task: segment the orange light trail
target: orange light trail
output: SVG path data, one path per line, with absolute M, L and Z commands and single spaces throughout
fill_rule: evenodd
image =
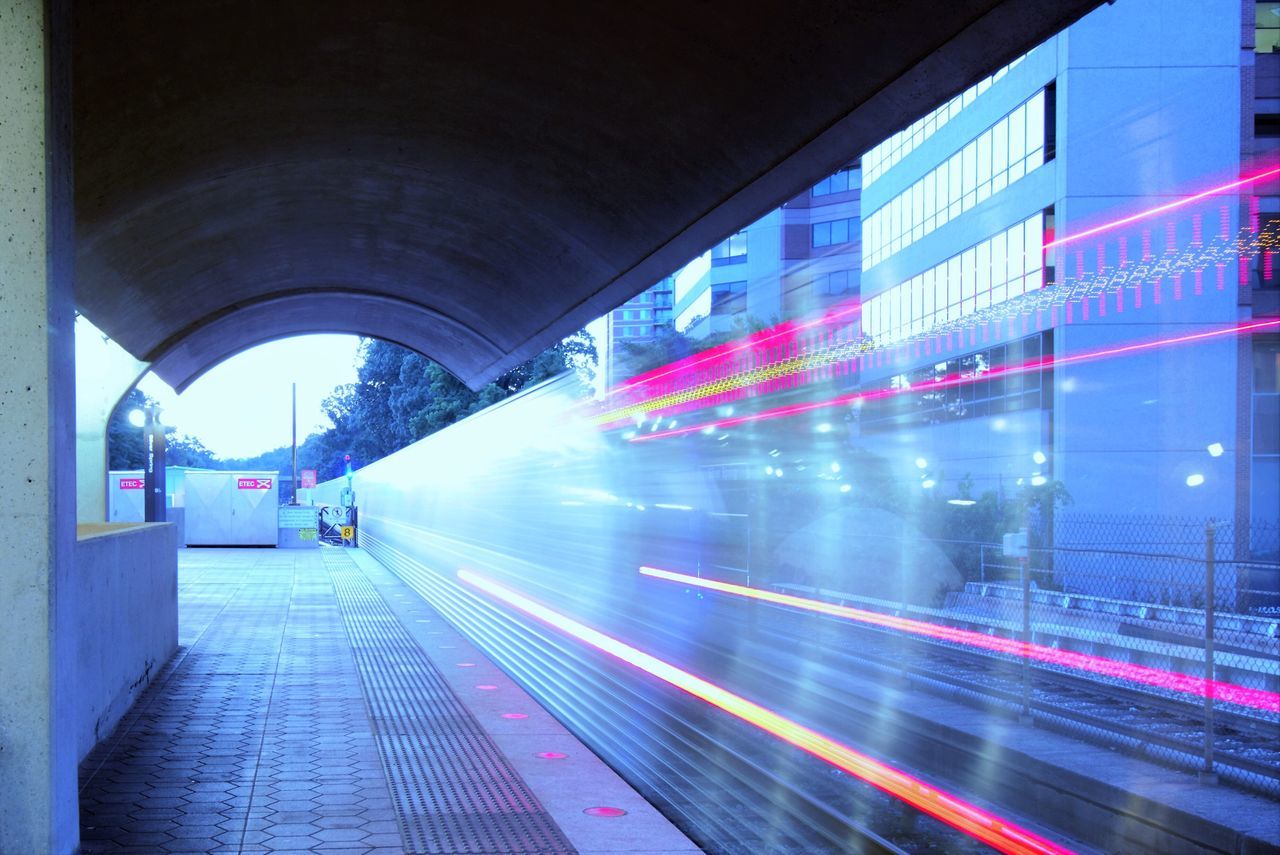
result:
M 804 610 L 984 649 L 1203 697 L 1210 695 L 1216 699 L 1270 712 L 1280 712 L 1280 694 L 1219 681 L 1207 681 L 1203 678 L 1015 640 L 989 636 L 983 633 L 833 604 L 811 599 L 702 578 L 642 565 L 639 571 L 642 575 Z
M 464 569 L 457 572 L 461 581 L 570 636 L 639 669 L 766 732 L 862 780 L 990 846 L 1001 852 L 1028 855 L 1035 853 L 1067 853 L 1072 851 L 849 747 L 766 708 L 551 609 L 495 581 Z

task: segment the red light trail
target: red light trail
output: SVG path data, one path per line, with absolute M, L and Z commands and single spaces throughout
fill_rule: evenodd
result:
M 696 433 L 708 428 L 721 429 L 746 423 L 776 419 L 865 400 L 885 398 L 908 392 L 927 392 L 1004 376 L 1014 376 L 1043 368 L 1056 367 L 1120 356 L 1151 350 L 1194 343 L 1280 327 L 1280 319 L 1267 319 L 1167 338 L 1151 340 L 1078 353 L 1059 358 L 1048 357 L 1029 361 L 1021 365 L 996 367 L 978 375 L 951 375 L 904 388 L 849 393 L 821 401 L 791 404 L 751 413 L 660 431 L 636 435 L 628 440 L 634 443 Z
M 870 757 L 760 705 L 553 610 L 497 582 L 467 570 L 459 570 L 458 577 L 463 582 L 536 619 L 724 711 L 860 779 L 1004 853 L 1067 853 L 1071 851 L 1004 819 Z
M 1269 712 L 1280 712 L 1280 694 L 1158 669 L 1075 652 L 1064 651 L 1042 645 L 991 636 L 981 633 L 839 605 L 806 598 L 702 578 L 643 565 L 638 572 L 646 576 L 819 613 L 1025 658 L 1202 697 L 1209 695 L 1216 699 Z

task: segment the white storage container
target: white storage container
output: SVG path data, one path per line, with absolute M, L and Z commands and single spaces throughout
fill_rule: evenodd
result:
M 277 472 L 203 472 L 189 471 L 185 478 L 186 524 L 186 543 L 190 546 L 275 546 L 277 542 L 277 521 L 279 478 Z
M 146 493 L 144 482 L 145 474 L 143 470 L 113 470 L 108 473 L 108 522 L 142 522 L 145 516 L 144 507 Z

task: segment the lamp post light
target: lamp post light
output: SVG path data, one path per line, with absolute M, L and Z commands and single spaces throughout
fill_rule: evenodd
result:
M 159 418 L 161 407 L 149 403 L 142 408 L 131 411 L 128 416 L 130 423 L 143 429 L 145 446 L 144 481 L 145 492 L 144 503 L 144 522 L 166 522 L 166 442 L 163 427 Z

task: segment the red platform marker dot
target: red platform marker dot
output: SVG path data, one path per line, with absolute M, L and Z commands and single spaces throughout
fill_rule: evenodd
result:
M 457 667 L 464 668 L 475 667 L 475 663 L 467 662 L 460 662 L 462 663 L 457 663 Z
M 607 806 L 597 806 L 585 809 L 583 813 L 590 816 L 603 817 L 611 818 L 626 815 L 627 811 L 620 808 Z
M 526 714 L 521 713 L 502 713 L 502 718 L 510 720 L 521 720 L 529 718 Z
M 478 684 L 474 687 L 479 690 L 490 691 L 497 690 L 498 686 L 490 684 Z
M 549 751 L 544 752 L 537 752 L 534 756 L 541 759 L 557 760 L 567 758 L 567 754 L 561 752 Z

